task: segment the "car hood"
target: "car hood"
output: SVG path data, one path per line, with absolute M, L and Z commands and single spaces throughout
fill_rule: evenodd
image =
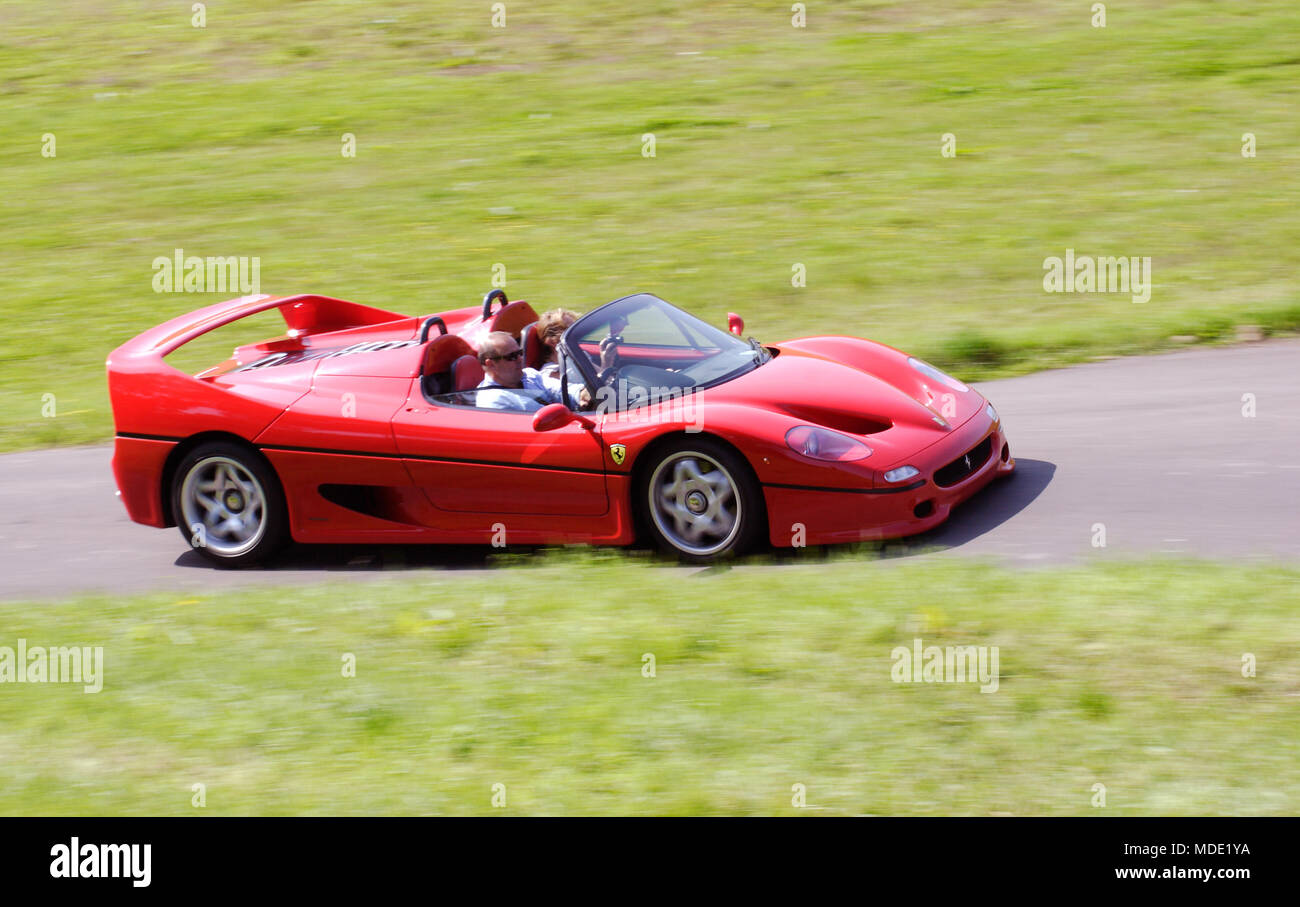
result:
M 780 353 L 765 364 L 737 378 L 702 392 L 706 405 L 729 403 L 766 410 L 789 417 L 790 424 L 814 424 L 859 437 L 879 454 L 875 462 L 891 464 L 939 441 L 980 411 L 985 400 L 974 390 L 958 392 L 942 387 L 943 394 L 932 391 L 922 377 L 913 375 L 910 368 L 893 380 L 852 365 L 812 355 Z

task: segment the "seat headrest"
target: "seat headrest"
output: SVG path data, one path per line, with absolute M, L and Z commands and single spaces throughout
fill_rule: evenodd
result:
M 520 340 L 520 346 L 524 353 L 524 363 L 526 368 L 539 369 L 543 363 L 546 351 L 545 346 L 542 342 L 537 323 L 535 322 L 522 329 Z
M 457 335 L 448 334 L 436 337 L 427 343 L 421 371 L 422 376 L 436 375 L 448 371 L 455 360 L 465 355 L 473 355 L 474 351 L 467 341 Z
M 460 392 L 472 389 L 484 380 L 484 371 L 475 354 L 461 356 L 452 362 L 451 371 L 453 386 L 453 392 Z
M 509 303 L 499 310 L 492 318 L 488 331 L 502 331 L 510 334 L 519 341 L 522 329 L 538 320 L 538 316 L 529 303 L 521 300 Z

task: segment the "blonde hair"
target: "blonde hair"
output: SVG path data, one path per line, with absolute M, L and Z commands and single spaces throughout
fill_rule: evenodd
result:
M 545 343 L 549 338 L 557 341 L 564 331 L 578 319 L 579 315 L 571 310 L 559 308 L 542 313 L 537 322 L 538 337 Z

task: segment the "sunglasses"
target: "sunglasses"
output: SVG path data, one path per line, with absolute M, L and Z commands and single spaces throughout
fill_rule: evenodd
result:
M 495 360 L 518 361 L 523 355 L 523 350 L 517 350 L 509 354 L 485 357 L 490 360 Z

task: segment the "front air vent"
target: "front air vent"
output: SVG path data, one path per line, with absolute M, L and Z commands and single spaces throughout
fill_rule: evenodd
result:
M 949 487 L 962 481 L 982 467 L 988 461 L 992 447 L 991 435 L 962 456 L 954 460 L 935 472 L 933 479 L 936 485 L 943 487 Z

